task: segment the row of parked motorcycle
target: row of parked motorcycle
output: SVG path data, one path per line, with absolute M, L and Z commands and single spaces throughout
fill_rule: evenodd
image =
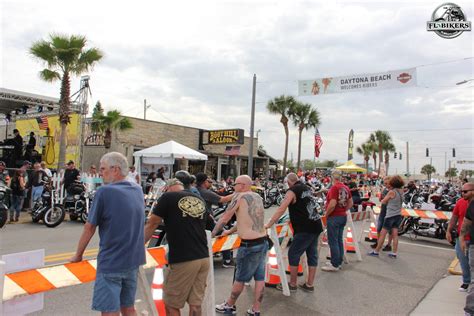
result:
M 84 183 L 77 181 L 70 186 L 69 191 L 64 198 L 62 203 L 59 203 L 58 193 L 56 189 L 49 178 L 46 177 L 42 179 L 43 191 L 40 198 L 32 203 L 31 212 L 32 222 L 37 223 L 41 221 L 46 226 L 51 228 L 59 225 L 64 221 L 67 212 L 71 221 L 75 221 L 79 220 L 84 224 L 87 220 L 89 208 L 94 197 L 95 191 L 87 191 Z M 5 184 L 1 183 L 0 186 L 0 229 L 6 223 L 10 204 L 9 198 L 10 190 Z

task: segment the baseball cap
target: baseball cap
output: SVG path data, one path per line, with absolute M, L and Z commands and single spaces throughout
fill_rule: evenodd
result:
M 27 160 L 24 160 L 22 164 L 23 165 L 31 165 L 31 162 Z
M 69 160 L 66 164 L 67 165 L 74 164 L 74 161 L 73 160 Z
M 200 172 L 196 174 L 196 180 L 197 184 L 201 184 L 202 183 L 208 179 L 208 177 L 205 173 L 201 172 Z

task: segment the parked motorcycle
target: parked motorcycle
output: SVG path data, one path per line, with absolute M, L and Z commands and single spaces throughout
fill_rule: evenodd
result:
M 38 200 L 34 202 L 31 213 L 33 223 L 40 222 L 38 221 L 42 220 L 46 226 L 51 228 L 55 227 L 62 223 L 65 217 L 65 212 L 61 205 L 54 202 L 57 201 L 57 192 L 52 185 L 50 181 L 46 179 L 42 181 L 43 183 L 43 192 Z
M 8 217 L 9 203 L 8 199 L 9 195 L 9 190 L 10 190 L 6 185 L 1 182 L 0 185 L 0 228 L 1 228 L 6 224 Z
M 88 196 L 87 191 L 85 185 L 81 182 L 77 181 L 69 186 L 69 192 L 64 199 L 63 205 L 64 209 L 69 215 L 70 221 L 75 221 L 78 219 L 83 223 L 87 222 L 88 210 L 87 206 L 88 204 Z
M 446 239 L 446 232 L 448 228 L 448 220 L 431 219 L 427 219 L 416 217 L 404 217 L 400 225 L 398 234 L 401 236 L 407 233 L 411 233 L 416 236 L 420 236 L 425 237 L 439 239 Z M 453 247 L 455 243 L 455 239 L 454 238 L 452 243 Z

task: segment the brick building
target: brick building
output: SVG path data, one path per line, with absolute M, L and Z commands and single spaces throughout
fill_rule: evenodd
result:
M 208 161 L 178 161 L 173 167 L 173 172 L 185 168 L 194 174 L 202 170 L 216 179 L 248 173 L 249 137 L 244 137 L 243 144 L 233 148 L 234 152 L 229 155 L 229 151 L 226 151 L 227 144 L 206 144 L 201 140 L 207 137 L 208 130 L 141 119 L 131 117 L 127 117 L 133 125 L 133 129 L 121 132 L 115 130 L 112 134 L 112 143 L 109 149 L 104 148 L 103 143 L 99 137 L 94 137 L 91 133 L 86 122 L 82 165 L 84 169 L 93 164 L 98 164 L 101 156 L 107 152 L 114 151 L 123 153 L 128 159 L 130 163 L 134 163 L 133 153 L 146 148 L 172 140 L 203 153 L 208 156 Z M 261 174 L 266 176 L 274 173 L 277 167 L 277 161 L 263 152 L 258 150 L 258 138 L 254 138 L 254 147 L 253 151 L 254 163 L 254 175 Z

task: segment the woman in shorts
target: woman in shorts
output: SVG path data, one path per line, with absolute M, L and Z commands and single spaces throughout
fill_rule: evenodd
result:
M 386 236 L 389 231 L 392 233 L 393 245 L 393 251 L 389 253 L 389 257 L 393 258 L 397 258 L 398 242 L 398 229 L 402 219 L 401 211 L 403 199 L 403 191 L 404 181 L 400 176 L 396 175 L 390 178 L 389 183 L 390 190 L 382 201 L 382 204 L 386 204 L 386 213 L 381 232 L 376 248 L 367 255 L 372 256 L 379 256 L 379 252 L 383 245 Z

